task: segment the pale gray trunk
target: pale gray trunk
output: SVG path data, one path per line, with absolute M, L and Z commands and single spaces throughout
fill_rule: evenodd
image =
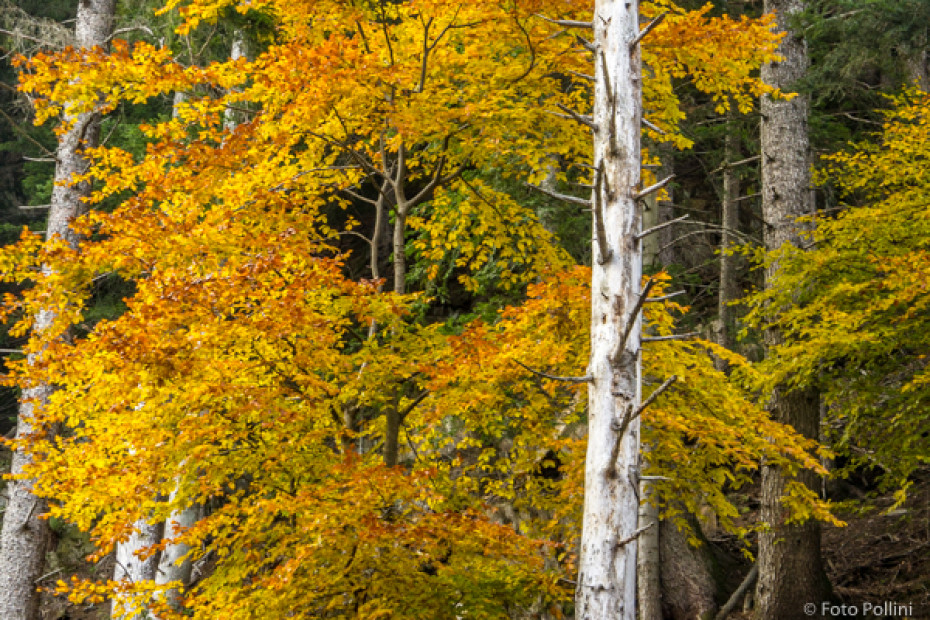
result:
M 7 485 L 9 500 L 3 516 L 3 526 L 0 535 L 0 617 L 4 620 L 34 620 L 38 613 L 38 597 L 36 591 L 36 581 L 41 574 L 49 541 L 48 522 L 38 517 L 46 511 L 46 502 L 32 494 L 33 482 L 29 480 L 11 480 Z M 74 122 L 74 128 L 60 136 L 56 154 L 55 186 L 52 193 L 45 238 L 62 237 L 74 245 L 78 240 L 69 227 L 71 221 L 85 209 L 82 200 L 91 191 L 88 183 L 69 185 L 72 175 L 85 172 L 86 164 L 82 152 L 85 147 L 97 145 L 99 133 L 99 115 L 91 113 L 74 116 L 65 112 L 65 120 Z M 112 29 L 115 0 L 82 0 L 78 7 L 75 30 L 76 45 L 83 48 L 106 45 Z M 26 437 L 34 431 L 31 422 L 34 403 L 44 404 L 53 389 L 51 385 L 42 384 L 23 391 L 17 426 L 17 438 Z M 44 310 L 36 317 L 34 332 L 40 333 L 48 329 L 56 318 L 52 310 Z M 11 472 L 19 475 L 30 462 L 29 455 L 18 449 L 13 455 Z M 34 356 L 30 356 L 30 363 L 36 361 Z
M 819 524 L 812 520 L 800 525 L 785 525 L 786 510 L 781 501 L 788 480 L 781 469 L 766 465 L 762 472 L 762 496 L 761 517 L 771 528 L 759 536 L 759 575 L 756 589 L 757 619 L 764 620 L 805 616 L 802 607 L 806 601 L 817 605 L 828 596 L 829 588 L 821 561 Z M 807 124 L 809 104 L 805 96 L 800 95 L 788 101 L 764 97 L 761 104 L 762 122 L 762 199 L 766 249 L 773 250 L 786 243 L 799 244 L 803 227 L 796 222 L 796 218 L 813 212 L 810 188 L 810 160 Z M 789 31 L 793 17 L 805 8 L 805 0 L 765 0 L 765 11 L 775 12 L 780 29 L 788 30 L 778 49 L 784 60 L 766 64 L 762 70 L 762 78 L 766 83 L 790 92 L 809 66 L 804 37 Z M 815 391 L 776 389 L 770 400 L 770 407 L 775 419 L 792 426 L 804 436 L 817 439 L 819 432 L 819 412 L 818 397 Z M 768 330 L 764 337 L 768 348 L 782 341 L 778 330 Z M 808 473 L 801 476 L 804 483 L 816 489 L 817 477 Z M 775 264 L 766 269 L 766 282 L 770 281 L 779 266 Z
M 178 542 L 167 543 L 161 556 L 154 582 L 160 585 L 164 585 L 173 582 L 179 582 L 186 586 L 191 583 L 192 571 L 192 561 L 187 557 L 192 548 L 186 544 Z M 176 538 L 180 533 L 194 526 L 202 516 L 202 510 L 200 506 L 194 505 L 174 512 L 165 524 L 164 537 L 168 539 Z M 172 589 L 167 592 L 167 599 L 170 605 L 176 610 L 181 608 L 179 589 Z
M 640 314 L 634 311 L 639 293 L 642 268 L 640 242 L 634 237 L 641 229 L 635 196 L 640 184 L 641 63 L 638 45 L 630 49 L 639 32 L 637 1 L 597 0 L 593 16 L 595 53 L 594 140 L 595 188 L 593 193 L 594 231 L 591 296 L 592 300 L 588 446 L 586 458 L 584 510 L 576 594 L 576 617 L 580 620 L 634 620 L 636 615 L 636 538 L 639 503 L 639 421 L 636 412 L 640 404 Z M 622 342 L 624 331 L 629 336 Z
M 139 583 L 143 581 L 155 581 L 160 561 L 160 554 L 156 553 L 142 559 L 139 553 L 147 550 L 161 542 L 163 534 L 164 523 L 151 524 L 141 520 L 135 524 L 133 533 L 127 541 L 117 546 L 114 576 L 115 581 L 127 580 L 133 583 Z M 130 613 L 120 616 L 126 620 L 140 620 L 151 617 L 144 608 L 139 608 L 129 603 L 123 603 L 124 610 Z M 111 617 L 117 617 L 115 613 L 111 610 Z
M 637 584 L 639 611 L 638 620 L 662 620 L 661 572 L 659 511 L 657 506 L 649 501 L 644 501 L 640 506 L 639 523 L 641 528 L 648 528 L 643 531 L 638 540 L 638 565 Z M 655 492 L 648 481 L 643 481 L 641 488 L 642 498 L 646 500 Z
M 715 339 L 718 345 L 732 350 L 733 343 L 731 336 L 733 325 L 732 308 L 730 304 L 739 297 L 736 265 L 737 257 L 727 253 L 738 241 L 735 235 L 739 227 L 738 202 L 740 189 L 739 178 L 734 167 L 728 164 L 739 160 L 739 140 L 732 117 L 728 123 L 728 130 L 725 140 L 725 163 L 723 169 L 723 191 L 721 213 L 721 223 L 722 229 L 720 249 L 720 264 L 718 298 L 718 318 L 715 327 Z M 725 361 L 719 358 L 714 362 L 719 370 L 726 370 L 727 366 Z

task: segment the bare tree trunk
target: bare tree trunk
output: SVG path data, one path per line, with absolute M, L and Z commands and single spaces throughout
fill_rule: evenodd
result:
M 822 566 L 819 523 L 812 520 L 800 525 L 785 525 L 786 511 L 781 501 L 788 480 L 781 469 L 765 465 L 762 474 L 762 518 L 770 527 L 759 539 L 759 576 L 756 590 L 757 616 L 760 620 L 804 617 L 803 604 L 808 603 L 820 604 L 829 595 L 829 585 Z M 762 101 L 762 194 L 766 249 L 773 250 L 787 243 L 799 244 L 802 229 L 796 222 L 796 217 L 812 213 L 809 169 L 810 161 L 807 125 L 809 103 L 806 98 L 800 95 L 788 101 L 764 97 Z M 765 11 L 776 13 L 779 28 L 789 31 L 780 44 L 779 52 L 784 60 L 766 64 L 762 70 L 762 78 L 766 83 L 788 91 L 805 74 L 808 64 L 805 40 L 800 35 L 790 32 L 791 17 L 804 10 L 805 0 L 765 0 Z M 770 400 L 770 407 L 775 419 L 792 426 L 806 437 L 817 439 L 819 434 L 819 414 L 818 395 L 813 391 L 776 389 Z M 778 330 L 768 330 L 765 335 L 766 345 L 771 348 L 782 341 Z M 800 480 L 816 489 L 816 476 L 806 471 Z M 772 278 L 779 268 L 777 264 L 767 267 L 766 283 Z
M 723 190 L 721 214 L 721 222 L 722 230 L 720 250 L 720 268 L 718 298 L 718 315 L 715 338 L 717 344 L 731 350 L 733 345 L 731 333 L 733 319 L 730 303 L 738 298 L 739 292 L 736 277 L 736 256 L 729 255 L 728 251 L 737 241 L 734 233 L 738 230 L 739 223 L 738 212 L 738 201 L 740 189 L 739 178 L 734 168 L 730 164 L 739 159 L 739 141 L 732 115 L 728 122 L 729 129 L 725 138 L 725 161 L 723 169 Z M 723 359 L 716 359 L 715 364 L 719 370 L 726 370 L 727 364 Z
M 37 616 L 38 599 L 35 581 L 41 574 L 49 541 L 48 522 L 38 517 L 46 511 L 46 502 L 32 494 L 33 481 L 19 479 L 8 483 L 9 500 L 3 516 L 3 526 L 0 535 L 0 617 L 4 620 L 34 620 Z M 82 154 L 84 148 L 97 145 L 99 133 L 99 114 L 89 113 L 74 116 L 66 113 L 65 120 L 74 123 L 73 128 L 60 136 L 56 154 L 57 163 L 46 232 L 47 239 L 59 236 L 76 245 L 77 238 L 70 228 L 70 222 L 84 210 L 82 199 L 90 194 L 88 183 L 70 184 L 72 176 L 85 171 L 86 163 Z M 79 3 L 75 28 L 77 46 L 84 48 L 106 45 L 111 32 L 115 0 L 84 0 Z M 35 405 L 42 406 L 53 390 L 51 385 L 41 384 L 23 391 L 17 426 L 17 438 L 27 437 L 35 431 L 31 421 Z M 35 333 L 41 333 L 50 327 L 56 316 L 52 310 L 43 310 L 37 315 L 34 327 Z M 11 473 L 21 474 L 32 458 L 20 449 L 13 454 Z M 34 364 L 37 360 L 33 354 L 28 361 Z
M 638 605 L 639 609 L 638 620 L 663 620 L 662 613 L 660 535 L 659 514 L 658 507 L 649 501 L 645 501 L 640 505 L 639 521 L 640 527 L 646 527 L 638 539 L 638 552 L 637 563 L 638 567 L 637 580 Z M 644 480 L 641 487 L 643 499 L 649 498 L 654 491 L 650 482 Z
M 576 597 L 576 617 L 580 620 L 634 620 L 636 615 L 636 562 L 639 497 L 639 420 L 636 414 L 640 403 L 640 332 L 639 299 L 642 268 L 637 197 L 640 181 L 641 65 L 639 46 L 631 44 L 639 34 L 637 1 L 597 0 L 593 16 L 595 60 L 594 133 L 594 204 L 591 339 L 588 442 L 586 460 L 584 509 Z

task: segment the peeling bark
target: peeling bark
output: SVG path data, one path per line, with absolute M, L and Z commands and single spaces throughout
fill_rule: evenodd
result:
M 639 33 L 637 1 L 597 0 L 594 13 L 595 94 L 594 115 L 594 158 L 595 170 L 593 243 L 591 341 L 588 444 L 586 459 L 584 512 L 576 595 L 576 617 L 580 620 L 634 620 L 636 613 L 636 563 L 639 498 L 639 419 L 634 415 L 640 403 L 640 316 L 633 311 L 639 294 L 642 269 L 641 244 L 635 237 L 642 226 L 634 197 L 640 188 L 641 67 L 639 45 L 630 46 Z M 630 333 L 625 343 L 620 341 L 623 333 Z

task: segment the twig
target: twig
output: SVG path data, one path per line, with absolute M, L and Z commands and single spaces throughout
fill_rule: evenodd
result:
M 540 186 L 535 185 L 528 183 L 524 183 L 529 187 L 556 199 L 563 201 L 581 205 L 591 208 L 591 200 L 578 197 L 549 190 Z
M 63 568 L 59 568 L 45 574 L 34 580 L 34 585 L 38 584 L 45 579 L 54 575 L 58 573 L 62 572 Z
M 647 35 L 664 20 L 668 13 L 667 11 L 662 13 L 650 22 L 630 43 L 629 48 L 632 53 L 637 45 L 641 42 L 643 38 Z
M 730 597 L 714 618 L 714 620 L 725 620 L 729 614 L 733 611 L 746 594 L 757 578 L 759 571 L 759 566 L 756 562 L 734 593 Z
M 653 342 L 677 340 L 686 340 L 698 336 L 700 332 L 690 332 L 683 334 L 675 334 L 667 336 L 644 336 L 641 338 L 641 342 Z
M 642 414 L 643 411 L 650 405 L 679 378 L 675 375 L 672 375 L 655 390 L 650 395 L 638 408 L 633 417 L 634 418 Z
M 678 218 L 664 222 L 655 226 L 649 228 L 634 235 L 634 239 L 638 241 L 649 235 L 659 231 L 682 221 L 689 219 L 690 215 L 687 214 Z
M 652 288 L 657 282 L 651 277 L 650 277 L 638 298 L 634 307 L 627 320 L 623 334 L 617 348 L 618 351 L 622 351 L 637 321 L 638 316 Z
M 720 166 L 709 173 L 709 174 L 713 174 L 721 171 L 726 169 L 754 162 L 760 159 L 760 155 L 756 155 L 745 159 L 730 163 L 725 162 Z
M 681 290 L 665 295 L 646 299 L 644 303 L 655 303 L 665 301 L 681 295 L 685 294 L 685 290 Z
M 661 135 L 667 135 L 667 132 L 645 118 L 641 118 L 641 123 L 653 131 Z
M 617 542 L 616 545 L 617 548 L 623 547 L 637 539 L 643 533 L 655 525 L 654 521 L 638 529 L 631 535 Z
M 540 18 L 547 22 L 568 28 L 574 28 L 593 29 L 593 22 L 588 22 L 572 20 L 558 20 L 549 18 L 537 13 L 535 16 Z
M 638 193 L 634 196 L 634 200 L 639 200 L 655 192 L 660 190 L 666 186 L 671 180 L 675 178 L 674 173 L 668 177 L 657 183 L 647 187 Z
M 593 131 L 597 132 L 597 127 L 591 117 L 580 114 L 561 103 L 556 103 L 557 107 L 567 114 L 569 118 L 588 127 Z
M 535 370 L 516 360 L 513 360 L 517 365 L 534 374 L 548 379 L 572 383 L 587 383 L 593 381 L 593 377 L 590 375 L 580 376 L 557 376 Z

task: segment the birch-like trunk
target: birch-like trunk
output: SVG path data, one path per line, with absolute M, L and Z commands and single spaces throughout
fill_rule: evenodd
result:
M 192 562 L 187 556 L 191 550 L 191 546 L 178 542 L 172 542 L 165 545 L 154 579 L 157 584 L 164 585 L 173 582 L 180 582 L 186 586 L 191 583 L 192 575 Z M 165 524 L 163 536 L 168 539 L 176 538 L 181 532 L 194 526 L 202 517 L 202 508 L 198 505 L 193 505 L 174 512 Z M 172 589 L 167 592 L 168 603 L 176 610 L 181 610 L 180 592 L 176 589 Z
M 586 459 L 584 511 L 576 595 L 576 617 L 580 620 L 635 620 L 636 611 L 636 538 L 639 504 L 639 421 L 635 414 L 640 404 L 640 320 L 635 308 L 639 293 L 642 267 L 640 245 L 635 236 L 641 229 L 635 197 L 640 183 L 641 76 L 639 46 L 630 46 L 639 33 L 637 1 L 597 0 L 593 16 L 595 58 L 594 151 L 595 174 L 592 278 L 591 295 L 592 300 L 588 446 Z
M 803 604 L 813 603 L 818 611 L 829 592 L 829 585 L 822 567 L 819 524 L 814 519 L 800 525 L 785 525 L 786 510 L 781 501 L 788 479 L 781 469 L 766 465 L 762 472 L 762 496 L 761 517 L 771 528 L 759 536 L 759 575 L 756 590 L 757 618 L 764 620 L 804 617 Z M 764 96 L 761 104 L 762 122 L 762 199 L 766 250 L 774 250 L 787 243 L 799 244 L 803 228 L 795 220 L 814 211 L 810 186 L 810 157 L 807 124 L 810 104 L 802 94 L 788 101 Z M 789 92 L 806 72 L 808 65 L 806 43 L 801 35 L 791 32 L 792 18 L 805 8 L 805 0 L 765 0 L 765 12 L 775 12 L 779 29 L 788 31 L 778 49 L 784 60 L 763 65 L 762 78 L 766 83 Z M 817 393 L 809 389 L 788 391 L 779 387 L 770 398 L 770 408 L 775 419 L 792 426 L 805 437 L 819 439 L 819 409 Z M 765 337 L 767 347 L 777 346 L 783 338 L 778 330 L 767 330 Z M 812 488 L 817 488 L 817 477 L 806 471 L 801 480 Z M 774 264 L 766 269 L 766 282 L 770 281 L 779 268 Z
M 4 620 L 35 620 L 38 612 L 36 581 L 42 573 L 49 539 L 48 521 L 39 518 L 46 510 L 46 501 L 33 495 L 33 481 L 21 479 L 8 481 L 9 500 L 3 516 L 3 526 L 0 535 L 0 617 Z M 97 144 L 99 133 L 99 115 L 92 113 L 76 116 L 65 113 L 65 120 L 74 122 L 74 128 L 60 136 L 56 154 L 55 184 L 52 194 L 46 230 L 46 239 L 59 236 L 76 245 L 77 237 L 70 228 L 71 221 L 83 212 L 83 200 L 91 192 L 88 183 L 70 184 L 71 176 L 85 172 L 86 162 L 82 154 L 83 149 Z M 106 45 L 112 30 L 115 0 L 82 0 L 78 7 L 75 29 L 76 45 L 83 48 Z M 17 438 L 29 436 L 33 431 L 32 419 L 34 407 L 46 402 L 53 389 L 51 385 L 41 384 L 23 391 L 17 425 Z M 37 315 L 34 327 L 35 333 L 41 333 L 50 327 L 56 317 L 52 310 L 43 310 Z M 11 473 L 20 475 L 32 457 L 18 449 L 13 455 Z M 37 360 L 33 354 L 29 361 L 33 363 Z

